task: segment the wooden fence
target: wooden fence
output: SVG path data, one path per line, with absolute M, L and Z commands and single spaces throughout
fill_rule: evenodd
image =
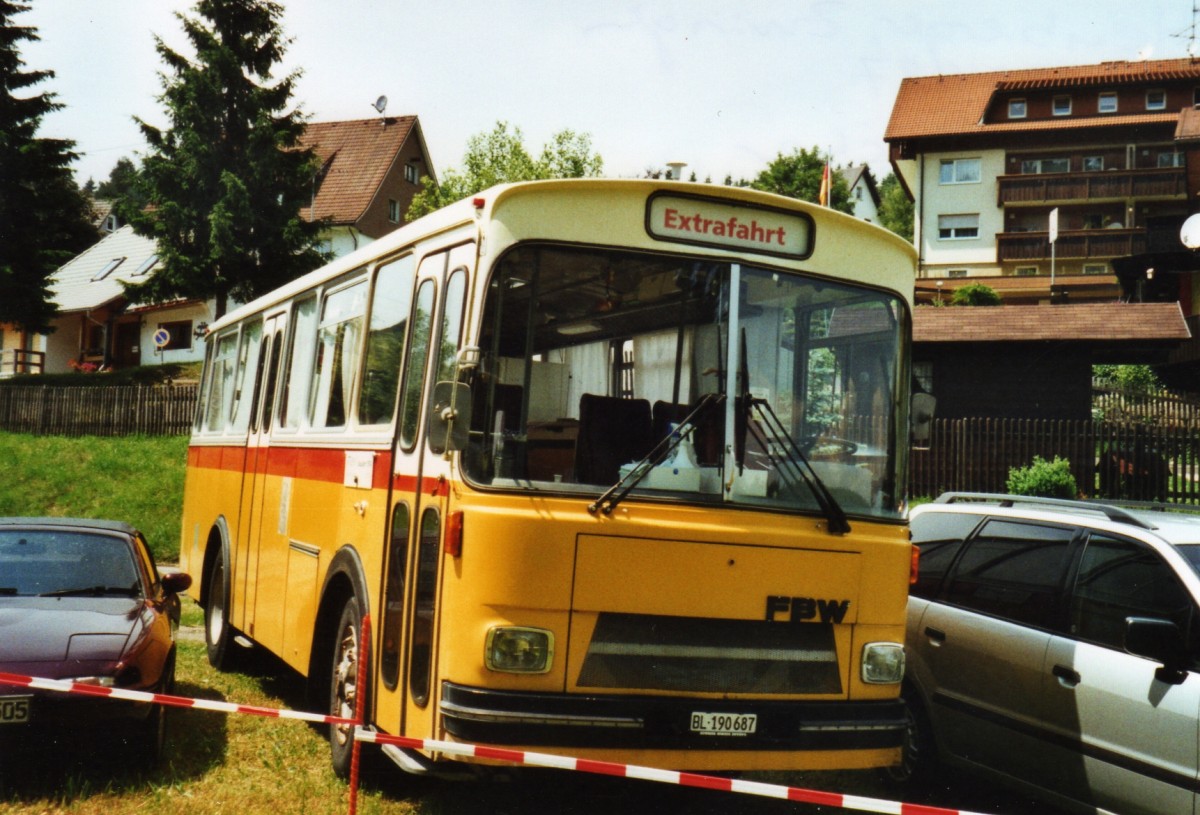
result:
M 946 490 L 1005 492 L 1010 468 L 1029 466 L 1036 455 L 1050 461 L 1057 456 L 1068 460 L 1080 492 L 1087 496 L 1200 504 L 1200 428 L 1179 426 L 1163 426 L 1101 421 L 982 419 L 935 419 L 929 448 L 911 451 L 910 495 L 933 497 Z
M 1135 422 L 1160 426 L 1200 428 L 1200 398 L 1180 396 L 1166 392 L 1130 396 L 1120 389 L 1093 382 L 1092 406 L 1095 418 L 1110 422 Z
M 95 436 L 148 435 L 178 435 L 190 432 L 197 398 L 197 385 L 178 385 L 105 386 L 97 387 L 25 386 L 0 387 L 0 430 L 38 435 Z

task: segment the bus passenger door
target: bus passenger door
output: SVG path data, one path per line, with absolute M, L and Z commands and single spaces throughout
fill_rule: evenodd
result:
M 375 721 L 387 731 L 398 717 L 400 733 L 417 737 L 433 735 L 437 698 L 436 673 L 436 618 L 438 610 L 443 521 L 449 490 L 445 481 L 449 470 L 441 455 L 433 455 L 427 448 L 424 429 L 431 382 L 442 368 L 444 316 L 439 313 L 448 270 L 474 261 L 474 243 L 425 257 L 420 263 L 398 413 L 394 496 L 385 579 L 379 665 L 380 679 Z M 454 315 L 452 344 L 457 345 L 467 271 L 452 272 Z
M 256 615 L 257 588 L 265 576 L 268 586 L 279 585 L 261 572 L 263 536 L 269 537 L 268 548 L 277 534 L 269 524 L 264 529 L 264 517 L 277 502 L 267 501 L 269 494 L 278 497 L 280 484 L 271 480 L 271 453 L 270 440 L 274 417 L 274 407 L 286 326 L 287 312 L 280 312 L 265 319 L 255 389 L 255 400 L 250 418 L 247 441 L 246 478 L 249 482 L 242 515 L 244 532 L 238 558 L 243 560 L 238 571 L 240 584 L 234 594 L 244 599 L 245 618 L 241 627 L 246 634 L 274 650 L 279 644 L 278 615 Z

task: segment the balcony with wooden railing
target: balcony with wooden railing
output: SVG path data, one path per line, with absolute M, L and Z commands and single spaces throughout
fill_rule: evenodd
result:
M 25 374 L 40 374 L 44 371 L 45 359 L 45 354 L 41 352 L 23 349 L 9 349 L 0 351 L 0 378 L 9 378 L 13 376 Z
M 1131 199 L 1167 199 L 1187 196 L 1186 176 L 1184 168 L 1150 168 L 1130 170 L 1112 170 L 1095 172 L 1030 174 L 999 176 L 998 205 L 1045 204 L 1076 201 L 1123 201 Z
M 1147 229 L 1115 229 L 1107 228 L 1066 231 L 1059 231 L 1055 246 L 1054 254 L 1059 259 L 1107 259 L 1142 253 L 1147 250 Z M 1046 260 L 1052 257 L 1048 231 L 1024 232 L 1000 233 L 996 235 L 998 262 Z

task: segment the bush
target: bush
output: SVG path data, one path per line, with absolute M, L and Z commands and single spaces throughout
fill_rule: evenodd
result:
M 1056 456 L 1052 461 L 1047 461 L 1039 456 L 1035 456 L 1032 464 L 1026 467 L 1010 469 L 1006 488 L 1010 494 L 1071 499 L 1078 497 L 1078 489 L 1075 479 L 1070 470 L 1069 461 Z

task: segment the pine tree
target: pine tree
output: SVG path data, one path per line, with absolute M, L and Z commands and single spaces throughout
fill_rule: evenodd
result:
M 35 28 L 16 25 L 12 18 L 30 8 L 26 5 L 0 0 L 0 323 L 16 324 L 25 332 L 48 333 L 57 310 L 51 299 L 47 280 L 60 266 L 99 237 L 92 225 L 90 203 L 75 184 L 70 167 L 77 157 L 72 140 L 35 137 L 44 116 L 62 107 L 49 92 L 26 96 L 14 95 L 55 76 L 50 70 L 25 71 L 17 46 L 23 41 L 38 41 Z
M 298 211 L 310 201 L 316 162 L 311 151 L 298 148 L 306 118 L 290 101 L 299 72 L 293 72 L 274 82 L 272 73 L 289 43 L 280 33 L 281 4 L 267 0 L 198 0 L 192 16 L 177 14 L 195 56 L 191 60 L 156 38 L 156 50 L 167 67 L 160 98 L 171 126 L 165 130 L 137 120 L 150 148 L 138 174 L 136 199 L 150 202 L 143 210 L 123 212 L 139 233 L 156 239 L 160 262 L 155 274 L 145 283 L 126 288 L 130 299 L 159 302 L 177 297 L 215 299 L 217 317 L 224 313 L 230 299 L 245 302 L 319 266 L 325 259 L 317 246 L 322 223 L 302 220 Z

